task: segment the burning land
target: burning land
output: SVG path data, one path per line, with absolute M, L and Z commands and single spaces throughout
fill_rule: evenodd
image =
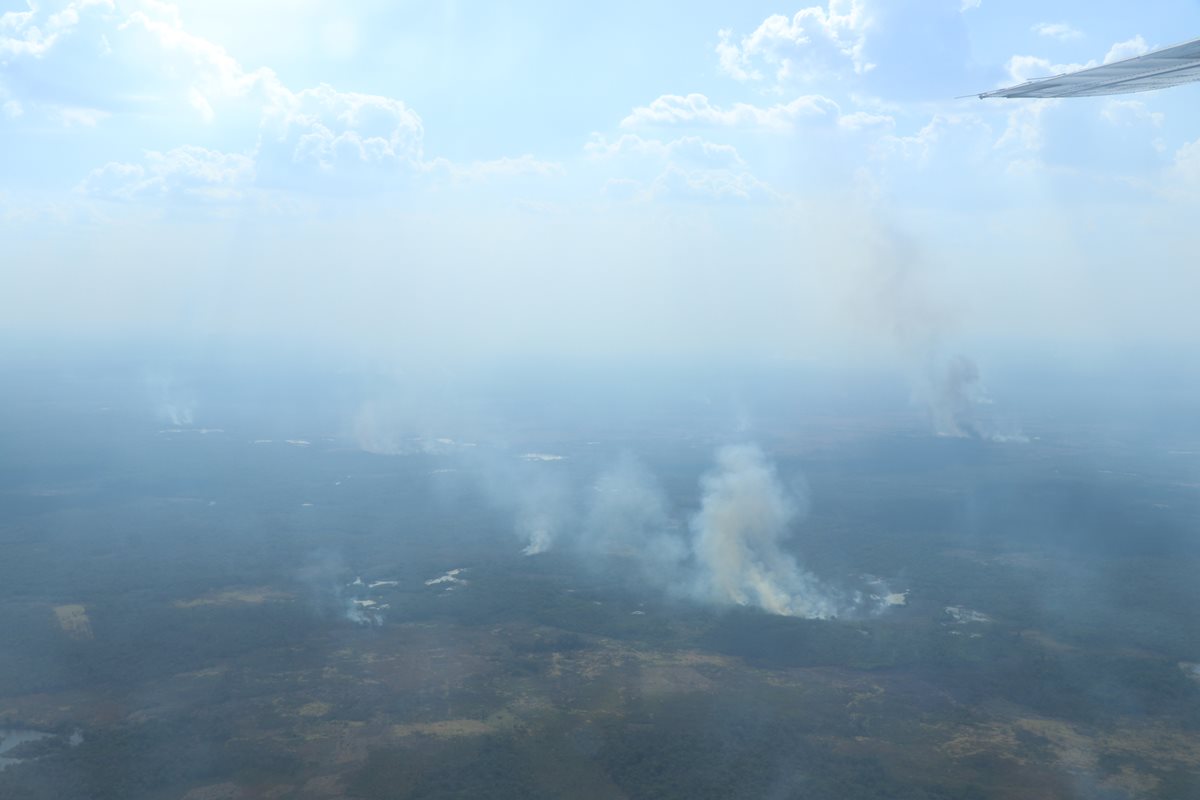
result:
M 225 421 L 226 436 L 172 437 L 114 429 L 117 468 L 5 486 L 0 594 L 0 797 L 65 799 L 555 797 L 1176 798 L 1200 791 L 1200 696 L 1196 574 L 1200 553 L 1191 529 L 1200 507 L 1189 458 L 1133 441 L 1100 443 L 1084 428 L 1043 429 L 1020 440 L 931 433 L 916 416 L 881 427 L 845 415 L 777 425 L 765 414 L 751 437 L 716 428 L 701 415 L 643 432 L 602 425 L 579 429 L 535 418 L 503 443 L 479 433 L 428 438 L 439 446 L 382 452 L 333 429 L 245 431 Z M 310 441 L 308 447 L 256 447 L 265 438 Z

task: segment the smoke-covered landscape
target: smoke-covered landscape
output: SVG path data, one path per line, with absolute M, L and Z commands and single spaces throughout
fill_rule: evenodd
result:
M 557 3 L 543 0 L 0 0 L 0 800 L 1194 800 L 1200 797 L 1200 320 L 1200 103 L 1200 4 L 1178 0 L 850 0 Z
M 1012 373 L 992 391 L 1027 385 L 1021 439 L 941 432 L 939 412 L 914 401 L 905 371 L 841 381 L 816 371 L 682 369 L 652 385 L 620 369 L 584 380 L 550 364 L 512 368 L 513 381 L 455 383 L 452 394 L 475 411 L 454 418 L 436 392 L 408 392 L 404 414 L 376 411 L 370 438 L 362 423 L 364 404 L 382 408 L 382 383 L 293 366 L 233 373 L 218 364 L 139 361 L 96 362 L 53 371 L 36 359 L 10 356 L 4 403 L 0 685 L 0 796 L 17 798 L 772 797 L 886 798 L 1188 797 L 1200 788 L 1197 498 L 1200 428 L 1171 401 L 1128 412 L 1119 431 L 1072 407 L 1093 389 L 1079 374 L 1054 385 Z M 1142 367 L 1144 384 L 1190 390 L 1196 378 Z

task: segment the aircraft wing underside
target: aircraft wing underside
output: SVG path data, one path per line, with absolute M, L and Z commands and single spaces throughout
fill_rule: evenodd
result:
M 979 98 L 1050 98 L 1110 95 L 1156 90 L 1200 80 L 1200 38 L 1140 56 L 1005 88 L 981 93 Z

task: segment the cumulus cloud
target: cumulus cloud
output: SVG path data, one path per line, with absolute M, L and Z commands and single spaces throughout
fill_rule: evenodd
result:
M 1183 144 L 1175 150 L 1172 158 L 1159 175 L 1155 177 L 1152 185 L 1156 193 L 1173 204 L 1182 203 L 1190 204 L 1200 200 L 1200 139 Z
M 913 134 L 907 135 L 886 134 L 880 138 L 875 147 L 877 154 L 898 157 L 922 165 L 928 163 L 932 156 L 945 142 L 953 137 L 975 138 L 978 133 L 987 134 L 991 131 L 982 118 L 975 114 L 953 113 L 936 113 L 926 124 Z
M 326 84 L 296 92 L 280 88 L 264 111 L 263 150 L 288 165 L 311 164 L 328 173 L 340 167 L 377 166 L 387 164 L 416 164 L 422 155 L 423 124 L 420 117 L 402 101 L 384 96 L 339 91 Z
M 1161 127 L 1166 119 L 1163 113 L 1150 111 L 1144 102 L 1137 100 L 1114 99 L 1106 102 L 1101 112 L 1101 117 L 1113 125 L 1127 127 L 1142 123 L 1147 123 L 1156 128 Z
M 697 136 L 686 136 L 672 140 L 644 138 L 636 134 L 624 134 L 612 140 L 595 133 L 585 147 L 585 152 L 592 161 L 620 164 L 638 176 L 608 180 L 610 196 L 642 201 L 671 197 L 684 200 L 739 201 L 778 199 L 780 195 L 767 184 L 753 175 L 734 146 L 712 142 Z
M 838 120 L 841 110 L 836 102 L 820 95 L 805 95 L 786 103 L 762 106 L 739 102 L 725 108 L 714 104 L 703 94 L 693 93 L 685 96 L 664 94 L 646 106 L 636 108 L 620 122 L 622 127 L 691 125 L 696 126 L 751 128 L 780 131 L 790 131 L 796 122 L 807 120 Z
M 585 146 L 585 152 L 590 158 L 605 159 L 626 156 L 634 156 L 694 163 L 714 167 L 741 167 L 746 163 L 733 145 L 714 143 L 697 136 L 687 136 L 668 141 L 644 138 L 635 134 L 624 134 L 613 140 L 609 140 L 602 135 L 594 134 Z
M 1054 23 L 1046 22 L 1040 22 L 1032 26 L 1032 31 L 1040 36 L 1056 39 L 1062 41 L 1067 41 L 1082 38 L 1083 33 L 1069 24 L 1064 22 L 1058 22 Z
M 1138 35 L 1128 40 L 1114 44 L 1104 58 L 1103 63 L 1106 64 L 1146 54 L 1150 50 L 1149 46 L 1142 36 Z
M 1028 152 L 1038 152 L 1044 147 L 1044 114 L 1062 104 L 1060 99 L 1037 99 L 1030 102 L 1021 104 L 1008 114 L 1008 124 L 994 146 L 998 149 L 1015 148 Z
M 1053 76 L 1110 63 L 1145 54 L 1150 48 L 1140 35 L 1131 39 L 1113 44 L 1101 62 L 1091 60 L 1085 63 L 1055 63 L 1046 58 L 1029 55 L 1014 55 L 1009 59 L 1007 70 L 1013 82 L 1018 83 Z
M 226 200 L 236 196 L 254 180 L 255 161 L 247 155 L 221 152 L 195 146 L 183 146 L 166 152 L 148 151 L 141 163 L 112 162 L 91 172 L 81 184 L 78 190 L 90 195 L 131 201 L 140 197 L 177 197 L 204 201 Z
M 721 68 L 728 75 L 740 81 L 761 80 L 769 74 L 779 81 L 790 79 L 809 80 L 841 69 L 848 64 L 857 74 L 869 71 L 873 66 L 864 57 L 865 38 L 872 21 L 864 3 L 856 0 L 829 0 L 828 5 L 803 8 L 790 17 L 778 14 L 768 17 L 751 33 L 737 39 L 731 29 L 720 30 L 716 50 Z
M 188 30 L 176 5 L 152 0 L 119 7 L 110 0 L 76 0 L 54 10 L 31 3 L 27 11 L 5 13 L 0 24 L 0 58 L 17 55 L 34 57 L 38 63 L 21 73 L 2 101 L 6 117 L 13 118 L 37 105 L 63 125 L 88 126 L 125 111 L 191 117 L 217 129 L 225 148 L 238 151 L 236 175 L 268 188 L 320 190 L 342 181 L 354 188 L 389 188 L 405 178 L 442 173 L 458 179 L 492 180 L 518 176 L 551 177 L 562 173 L 561 165 L 528 156 L 462 163 L 425 158 L 424 124 L 419 114 L 400 98 L 336 88 L 324 82 L 304 89 L 291 86 L 269 67 L 248 68 L 220 44 Z M 118 176 L 133 182 L 112 188 L 127 197 L 159 195 L 147 189 L 173 183 L 167 176 L 193 175 L 206 184 L 211 170 L 194 168 L 198 149 L 170 141 L 153 164 L 107 164 L 84 182 L 92 186 Z M 93 106 L 83 107 L 44 88 L 68 84 L 81 65 L 96 69 L 96 78 L 88 87 Z M 67 32 L 88 34 L 60 54 Z M 53 81 L 38 80 L 38 69 L 56 77 Z M 173 171 L 162 160 L 187 163 Z
M 13 58 L 24 57 L 40 58 L 48 52 L 63 38 L 69 35 L 80 22 L 80 13 L 89 9 L 95 9 L 112 12 L 114 8 L 113 0 L 73 0 L 55 12 L 45 12 L 32 0 L 27 0 L 25 11 L 10 11 L 0 14 L 0 63 Z
M 63 127 L 81 127 L 94 128 L 102 121 L 111 115 L 107 112 L 100 109 L 72 107 L 61 107 L 54 110 L 54 115 Z
M 567 173 L 562 163 L 542 160 L 529 153 L 516 157 L 505 157 L 497 159 L 466 162 L 456 162 L 443 158 L 436 158 L 422 164 L 422 169 L 430 173 L 443 173 L 460 180 L 479 180 L 484 181 L 495 178 L 510 178 L 524 176 L 530 176 L 546 178 L 558 177 Z

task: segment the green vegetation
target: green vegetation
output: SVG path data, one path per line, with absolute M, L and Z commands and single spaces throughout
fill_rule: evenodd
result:
M 1200 662 L 1195 626 L 1200 558 L 1191 530 L 1197 504 L 1162 475 L 1143 484 L 1093 487 L 1086 459 L 1072 452 L 990 451 L 977 443 L 908 443 L 898 440 L 794 456 L 779 469 L 809 476 L 815 507 L 793 543 L 806 566 L 836 585 L 872 573 L 910 602 L 878 615 L 819 622 L 695 605 L 641 585 L 630 558 L 584 564 L 559 553 L 523 559 L 504 514 L 489 506 L 469 482 L 431 492 L 431 471 L 453 462 L 446 456 L 379 457 L 333 449 L 251 450 L 231 437 L 184 447 L 144 438 L 100 464 L 86 447 L 57 479 L 72 491 L 47 496 L 13 488 L 0 513 L 0 724 L 58 734 L 12 751 L 22 762 L 0 771 L 0 798 L 84 800 L 177 798 L 194 789 L 235 783 L 251 796 L 391 798 L 892 798 L 910 799 L 1068 797 L 1186 798 L 1200 792 L 1200 684 L 1179 663 Z M 659 443 L 649 454 L 678 508 L 688 508 L 705 459 L 693 449 Z M 379 626 L 355 626 L 345 615 L 355 591 L 388 605 Z M 583 475 L 605 457 L 557 443 Z M 63 628 L 55 608 L 83 607 L 88 630 Z M 453 588 L 424 582 L 454 568 L 467 569 Z M 358 577 L 389 583 L 372 590 L 347 588 Z M 956 619 L 946 607 L 979 611 L 981 619 Z

